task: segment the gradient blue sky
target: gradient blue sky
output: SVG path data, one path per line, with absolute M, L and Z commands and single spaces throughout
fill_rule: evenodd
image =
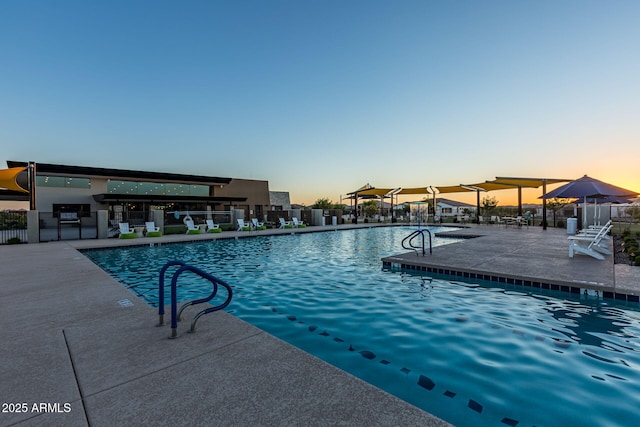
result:
M 243 1 L 62 1 L 3 0 L 0 4 L 0 162 L 18 160 L 269 180 L 271 190 L 289 191 L 293 202 L 310 204 L 321 196 L 334 200 L 367 182 L 378 187 L 410 187 L 481 182 L 499 176 L 577 178 L 585 174 L 640 192 L 640 1 L 542 1 L 374 1 L 251 0 Z M 491 192 L 502 204 L 512 201 L 515 191 Z

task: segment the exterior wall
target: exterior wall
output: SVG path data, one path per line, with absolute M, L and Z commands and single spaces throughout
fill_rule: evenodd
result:
M 90 211 L 109 210 L 109 203 L 97 203 L 93 198 L 93 194 L 107 194 L 107 179 L 92 177 L 90 188 L 71 188 L 38 186 L 36 190 L 36 197 L 37 209 L 41 212 L 52 212 L 53 204 L 90 204 Z M 271 204 L 268 181 L 239 179 L 234 179 L 228 184 L 211 186 L 210 195 L 221 197 L 247 197 L 246 202 L 234 203 L 231 207 L 245 210 L 247 217 L 256 217 L 259 210 L 263 215 L 271 208 Z M 225 205 L 215 207 L 224 209 Z
M 41 212 L 52 212 L 53 204 L 90 204 L 91 211 L 95 211 L 108 208 L 108 204 L 96 203 L 92 195 L 106 192 L 106 180 L 102 180 L 91 178 L 91 188 L 87 189 L 77 188 L 47 187 L 41 186 L 36 188 L 36 208 Z
M 291 209 L 290 195 L 289 192 L 279 191 L 269 191 L 270 199 L 270 203 L 271 207 L 270 210 L 274 210 L 274 206 L 278 207 L 277 210 L 287 210 Z
M 250 218 L 256 216 L 256 206 L 260 206 L 263 216 L 270 207 L 269 186 L 268 181 L 239 179 L 234 178 L 229 184 L 222 186 L 214 186 L 212 190 L 215 196 L 224 197 L 247 197 L 246 202 L 238 202 L 231 207 L 245 210 L 245 214 Z

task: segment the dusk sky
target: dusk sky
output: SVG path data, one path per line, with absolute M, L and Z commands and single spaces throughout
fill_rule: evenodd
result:
M 604 1 L 573 0 L 399 1 L 300 0 L 178 1 L 2 0 L 0 6 L 0 169 L 13 160 L 269 180 L 271 190 L 291 192 L 291 202 L 310 204 L 322 196 L 336 201 L 367 182 L 376 187 L 412 187 L 478 183 L 500 176 L 574 179 L 586 175 L 640 192 L 640 0 Z M 489 192 L 503 204 L 515 202 L 516 190 Z M 536 201 L 542 190 L 525 191 L 525 201 Z M 448 194 L 447 198 L 468 201 L 463 195 Z

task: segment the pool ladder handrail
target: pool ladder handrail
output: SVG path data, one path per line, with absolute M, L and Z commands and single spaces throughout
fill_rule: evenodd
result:
M 222 304 L 205 309 L 197 313 L 192 320 L 189 332 L 191 333 L 195 332 L 196 323 L 200 317 L 206 314 L 224 309 L 229 305 L 233 295 L 231 286 L 225 282 L 208 273 L 196 267 L 187 264 L 181 261 L 168 261 L 162 268 L 160 272 L 158 306 L 159 322 L 157 326 L 164 326 L 164 280 L 167 269 L 173 266 L 180 266 L 177 271 L 173 274 L 171 282 L 171 324 L 172 332 L 170 338 L 177 338 L 177 322 L 181 320 L 181 313 L 188 307 L 194 305 L 208 302 L 216 296 L 219 284 L 227 290 L 227 298 Z M 189 271 L 198 275 L 210 281 L 213 286 L 213 292 L 207 297 L 186 302 L 178 310 L 177 305 L 177 281 L 179 276 L 185 271 Z
M 432 254 L 432 235 L 429 229 L 419 229 L 414 231 L 409 235 L 402 240 L 402 248 L 409 250 L 414 250 L 416 253 L 416 255 L 419 255 L 418 249 L 421 249 L 422 255 L 424 257 L 426 253 L 425 248 L 425 241 L 424 232 L 427 232 L 429 236 L 429 253 Z M 419 236 L 421 237 L 421 246 L 415 246 L 412 241 Z

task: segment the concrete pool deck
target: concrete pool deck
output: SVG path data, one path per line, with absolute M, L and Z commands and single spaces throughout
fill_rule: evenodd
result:
M 169 341 L 170 326 L 156 327 L 157 313 L 80 253 L 78 249 L 140 244 L 145 245 L 194 240 L 289 233 L 293 230 L 269 230 L 250 233 L 226 232 L 216 235 L 173 235 L 155 238 L 68 241 L 23 245 L 0 246 L 0 317 L 4 338 L 0 351 L 2 357 L 0 395 L 5 406 L 0 414 L 0 426 L 166 425 L 395 425 L 440 426 L 446 423 L 222 311 L 200 318 L 196 334 L 187 334 L 188 325 L 179 324 L 179 338 Z M 436 248 L 432 256 L 401 255 L 395 260 L 423 258 L 420 264 L 449 269 L 485 271 L 525 278 L 542 274 L 541 280 L 584 280 L 611 290 L 639 294 L 640 268 L 614 266 L 610 256 L 604 262 L 585 257 L 568 258 L 566 235 L 563 230 L 518 229 L 478 226 L 451 234 L 475 234 L 483 237 Z M 294 232 L 331 231 L 336 227 L 299 229 Z

